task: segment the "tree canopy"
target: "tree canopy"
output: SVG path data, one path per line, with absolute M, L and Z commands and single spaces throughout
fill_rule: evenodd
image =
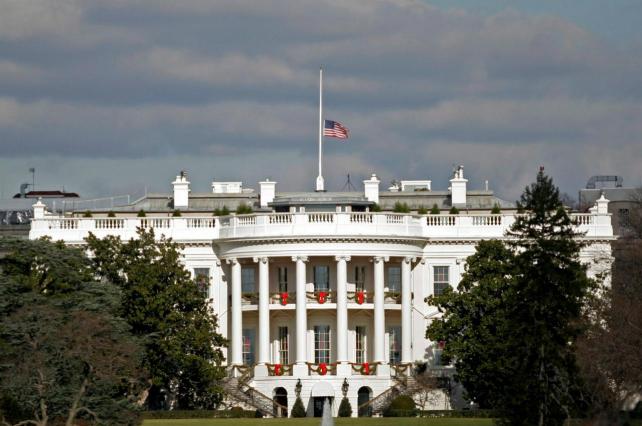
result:
M 206 294 L 181 263 L 181 245 L 163 237 L 156 241 L 153 230 L 147 231 L 141 228 L 138 232 L 138 238 L 123 243 L 118 237 L 109 236 L 101 240 L 92 235 L 87 238 L 88 246 L 93 255 L 92 261 L 95 271 L 102 277 L 117 284 L 123 292 L 123 314 L 136 336 L 143 337 L 145 342 L 144 366 L 151 376 L 149 392 L 146 401 L 148 407 L 153 409 L 174 407 L 182 409 L 213 409 L 220 400 L 222 391 L 217 383 L 224 373 L 220 365 L 223 358 L 220 348 L 226 344 L 225 339 L 216 332 L 217 320 L 210 307 Z
M 491 241 L 478 243 L 476 254 L 467 259 L 467 269 L 457 292 L 450 291 L 429 300 L 445 313 L 428 327 L 427 336 L 433 340 L 446 342 L 444 355 L 455 360 L 459 377 L 473 401 L 497 410 L 506 422 L 517 425 L 558 425 L 582 407 L 581 386 L 574 350 L 581 328 L 581 314 L 594 283 L 586 274 L 586 266 L 580 263 L 579 254 L 582 244 L 570 218 L 559 199 L 559 191 L 541 169 L 534 183 L 526 188 L 518 205 L 525 214 L 519 215 L 508 233 L 509 242 Z
M 15 422 L 45 426 L 55 422 L 71 425 L 81 418 L 97 423 L 120 424 L 138 424 L 138 415 L 134 401 L 143 372 L 139 370 L 141 350 L 140 342 L 131 334 L 129 325 L 119 316 L 121 293 L 117 287 L 109 283 L 92 282 L 88 261 L 82 251 L 44 240 L 32 241 L 0 239 L 0 376 L 1 416 L 4 423 Z

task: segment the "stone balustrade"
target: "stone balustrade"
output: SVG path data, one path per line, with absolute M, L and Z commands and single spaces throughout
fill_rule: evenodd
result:
M 204 241 L 220 239 L 302 236 L 386 236 L 437 239 L 485 239 L 502 237 L 515 221 L 515 214 L 497 214 L 421 215 L 386 213 L 335 213 L 310 213 L 278 213 L 239 215 L 220 217 L 197 216 L 179 217 L 155 217 L 135 218 L 127 217 L 105 218 L 69 218 L 48 215 L 40 219 L 32 219 L 30 238 L 49 236 L 55 240 L 61 240 L 72 243 L 80 243 L 91 232 L 98 236 L 117 235 L 124 239 L 135 238 L 137 227 L 155 229 L 157 236 L 164 235 L 178 241 Z M 571 217 L 578 231 L 592 238 L 613 237 L 610 214 L 572 214 Z

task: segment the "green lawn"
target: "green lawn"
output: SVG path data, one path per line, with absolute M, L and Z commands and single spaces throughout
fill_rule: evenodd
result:
M 142 426 L 261 426 L 286 426 L 305 425 L 312 426 L 320 425 L 321 418 L 313 418 L 295 419 L 289 418 L 287 419 L 166 419 L 161 419 L 145 420 Z M 351 419 L 339 418 L 334 418 L 335 425 L 340 426 L 385 426 L 389 425 L 402 426 L 491 426 L 493 423 L 492 419 L 458 418 L 359 418 Z

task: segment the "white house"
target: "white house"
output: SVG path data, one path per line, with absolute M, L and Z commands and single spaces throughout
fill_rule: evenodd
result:
M 212 193 L 191 193 L 186 173 L 181 173 L 173 183 L 174 194 L 151 194 L 108 217 L 108 211 L 94 211 L 88 219 L 80 212 L 52 215 L 41 202 L 35 204 L 30 239 L 46 236 L 80 246 L 90 231 L 99 237 L 118 235 L 124 239 L 135 238 L 137 227 L 154 228 L 157 236 L 165 235 L 184 245 L 184 265 L 205 283 L 215 313 L 219 316 L 220 332 L 230 340 L 226 354 L 230 377 L 225 385 L 231 399 L 279 416 L 286 406 L 289 413 L 299 393 L 310 415 L 319 415 L 324 398 L 332 398 L 335 414 L 343 394 L 349 398 L 355 415 L 378 413 L 394 391 L 412 393 L 416 390 L 412 377 L 408 377 L 414 362 L 426 362 L 435 374 L 450 377 L 452 368 L 439 364 L 439 344 L 425 339 L 426 326 L 438 313 L 436 308 L 425 303 L 425 298 L 459 282 L 467 257 L 474 253 L 475 244 L 482 239 L 502 238 L 515 219 L 515 205 L 498 198 L 489 190 L 469 190 L 461 167 L 455 171 L 448 191 L 432 191 L 431 181 L 408 181 L 381 192 L 376 174 L 364 181 L 364 192 L 319 192 L 279 193 L 276 181 L 260 181 L 258 193 L 243 187 L 241 182 L 213 182 Z M 589 245 L 581 253 L 593 273 L 609 267 L 612 230 L 608 202 L 603 196 L 589 214 L 572 214 Z M 448 387 L 446 379 L 444 388 L 435 392 L 427 408 L 447 409 L 456 403 L 457 390 Z M 213 216 L 225 207 L 233 213 L 241 203 L 254 208 L 252 214 Z M 406 203 L 414 214 L 392 213 L 394 203 Z M 437 205 L 442 214 L 418 214 Z M 501 206 L 501 214 L 490 214 L 494 205 Z M 460 214 L 447 214 L 452 205 L 458 207 Z M 135 215 L 140 209 L 146 210 L 146 218 Z M 182 212 L 178 218 L 171 215 L 177 208 Z

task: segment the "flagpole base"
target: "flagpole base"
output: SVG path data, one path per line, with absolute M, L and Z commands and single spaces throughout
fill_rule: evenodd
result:
M 318 176 L 316 180 L 316 191 L 319 192 L 325 192 L 324 185 L 324 179 L 322 176 Z

